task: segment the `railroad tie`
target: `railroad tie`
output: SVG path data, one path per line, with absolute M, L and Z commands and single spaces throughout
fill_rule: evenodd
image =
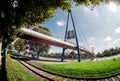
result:
M 120 79 L 120 75 L 118 75 L 119 80 Z
M 106 78 L 105 81 L 108 81 Z
M 117 76 L 114 77 L 115 81 L 120 81 L 120 78 Z
M 112 77 L 111 76 L 112 81 L 114 81 L 116 80 Z

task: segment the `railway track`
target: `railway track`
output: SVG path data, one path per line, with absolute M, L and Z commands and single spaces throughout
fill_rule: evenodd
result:
M 64 78 L 50 73 L 46 71 L 42 70 L 41 69 L 31 65 L 32 64 L 28 64 L 27 62 L 20 60 L 17 61 L 19 62 L 25 67 L 38 76 L 43 77 L 41 78 L 45 78 L 45 80 L 43 81 L 60 81 L 58 80 L 63 81 L 65 80 L 66 81 Z
M 36 66 L 25 61 L 24 61 L 17 59 L 18 61 L 19 62 L 25 67 L 31 71 L 35 74 L 42 77 L 46 79 L 46 80 L 43 81 L 120 81 L 120 73 L 118 73 L 106 76 L 98 77 L 74 77 L 61 75 L 50 72 L 43 69 L 39 68 Z

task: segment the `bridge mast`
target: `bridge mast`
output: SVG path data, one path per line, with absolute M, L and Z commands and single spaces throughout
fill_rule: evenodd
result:
M 66 28 L 64 41 L 68 40 L 67 39 L 68 26 L 69 22 L 69 11 L 68 14 L 67 21 Z M 63 48 L 61 61 L 63 62 L 64 60 L 64 55 L 66 48 Z
M 68 28 L 69 20 L 69 16 L 71 16 L 73 26 L 74 32 L 75 37 L 77 46 L 76 47 L 78 55 L 78 62 L 80 62 L 80 50 L 77 36 L 75 25 L 72 14 L 71 9 L 69 9 L 68 12 L 67 22 L 66 26 L 65 39 L 66 42 L 67 38 Z M 65 50 L 68 48 L 63 48 L 61 61 L 64 61 L 64 56 Z

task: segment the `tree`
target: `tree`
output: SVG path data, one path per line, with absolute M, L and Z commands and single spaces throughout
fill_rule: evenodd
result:
M 111 56 L 112 55 L 111 51 L 110 51 L 106 49 L 106 50 L 103 51 L 103 55 L 106 56 Z
M 21 51 L 25 51 L 28 47 L 28 45 L 25 39 L 21 39 L 19 38 L 14 44 L 15 49 L 18 50 L 19 55 Z
M 40 54 L 48 53 L 49 49 L 50 49 L 50 45 L 46 45 L 46 44 L 39 43 L 34 41 L 28 41 L 29 47 L 30 47 L 30 50 L 34 52 L 37 52 L 37 59 L 39 59 L 39 56 Z M 35 30 L 35 31 L 39 31 L 39 30 L 44 31 L 43 34 L 46 34 L 46 33 L 50 35 L 53 35 L 50 33 L 51 31 L 48 28 L 39 26 L 39 28 L 34 28 L 33 30 Z M 42 29 L 42 30 L 41 29 Z
M 96 57 L 104 57 L 104 54 L 99 52 L 96 54 Z
M 86 4 L 85 5 L 87 6 L 91 4 L 92 2 L 93 6 L 100 4 L 100 2 L 101 2 L 105 1 L 106 3 L 106 0 L 73 0 L 76 1 L 76 5 Z
M 105 49 L 104 51 L 100 53 L 99 51 L 96 56 L 98 57 L 111 56 L 115 55 L 120 54 L 120 48 L 116 47 L 116 48 Z
M 115 50 L 115 55 L 120 54 L 120 48 L 116 47 Z
M 12 44 L 11 43 L 8 47 L 9 50 L 13 50 L 14 49 L 14 45 Z

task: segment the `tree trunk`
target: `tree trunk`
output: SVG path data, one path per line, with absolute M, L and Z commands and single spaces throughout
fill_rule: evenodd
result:
M 5 68 L 5 66 L 6 60 L 5 62 L 6 54 L 5 55 L 6 50 L 4 49 L 3 48 L 2 59 L 1 57 L 2 65 L 2 70 L 6 69 Z
M 2 74 L 4 78 L 4 80 L 2 81 L 8 81 L 7 78 L 6 63 L 6 55 L 7 51 L 6 50 L 8 43 L 7 39 L 3 39 L 2 42 L 2 47 L 1 60 L 1 64 L 2 62 L 1 66 Z
M 0 64 L 1 62 L 1 52 L 2 48 L 1 50 L 2 46 L 2 43 L 0 41 Z
M 37 60 L 39 60 L 39 51 L 37 55 Z
M 4 79 L 3 81 L 8 81 L 7 78 L 7 77 L 6 64 L 6 49 L 4 47 L 3 52 L 1 55 L 2 55 L 1 59 L 2 63 L 1 67 L 3 78 L 4 76 L 3 80 Z

